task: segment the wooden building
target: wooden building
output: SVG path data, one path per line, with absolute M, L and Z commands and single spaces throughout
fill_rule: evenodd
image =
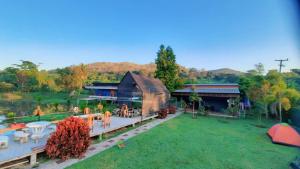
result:
M 86 99 L 109 100 L 116 102 L 120 105 L 127 104 L 130 109 L 135 103 L 139 103 L 141 109 L 141 113 L 144 117 L 157 112 L 162 108 L 166 107 L 170 98 L 170 94 L 162 82 L 158 79 L 153 78 L 138 74 L 133 73 L 128 71 L 119 83 L 102 83 L 96 82 L 91 85 L 85 86 L 85 90 L 86 89 L 90 91 L 90 96 Z
M 183 100 L 187 103 L 189 103 L 189 97 L 193 90 L 201 97 L 205 106 L 207 110 L 214 112 L 221 112 L 226 109 L 227 109 L 228 105 L 228 99 L 233 98 L 237 98 L 240 96 L 239 85 L 237 84 L 188 84 L 183 86 L 185 88 L 172 92 L 172 96 L 177 98 L 177 100 Z M 197 108 L 198 107 L 198 103 L 197 102 L 196 107 Z
M 144 76 L 145 75 L 136 74 L 131 72 L 127 72 L 121 81 L 118 87 L 118 94 L 117 92 L 118 97 L 117 99 L 119 104 L 126 104 L 130 107 L 133 103 L 133 102 L 137 102 L 140 101 L 141 103 L 141 108 L 142 114 L 143 116 L 147 116 L 153 113 L 157 112 L 162 108 L 167 106 L 170 97 L 170 93 L 169 92 L 162 82 L 158 79 L 153 78 Z
M 117 100 L 117 95 L 118 87 L 119 83 L 107 83 L 95 82 L 90 85 L 88 85 L 84 87 L 85 89 L 90 91 L 90 98 L 93 98 L 101 100 Z

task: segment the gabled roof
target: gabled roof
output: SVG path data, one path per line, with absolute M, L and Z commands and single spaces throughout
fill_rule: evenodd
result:
M 235 83 L 214 83 L 210 84 L 186 84 L 183 86 L 239 86 L 239 84 Z
M 98 82 L 94 82 L 93 81 L 92 86 L 117 86 L 120 84 L 118 83 L 108 83 Z
M 132 76 L 134 80 L 142 91 L 144 92 L 142 93 L 169 93 L 169 92 L 165 86 L 159 79 L 148 77 L 143 75 L 137 74 L 130 72 L 126 72 L 128 73 Z
M 206 93 L 223 94 L 239 94 L 240 92 L 238 88 L 202 88 L 200 89 L 195 89 L 195 92 L 200 93 Z M 187 88 L 185 89 L 176 90 L 175 93 L 191 93 L 193 89 Z
M 195 92 L 199 93 L 208 94 L 210 93 L 215 94 L 238 94 L 240 93 L 239 89 L 239 85 L 237 84 L 186 84 L 188 85 L 184 85 L 184 89 L 180 89 L 173 92 L 176 93 L 191 93 L 193 90 L 193 86 L 195 91 Z
M 92 85 L 88 85 L 83 88 L 88 89 L 106 89 L 117 90 L 118 88 L 119 83 L 107 83 L 97 82 L 93 82 Z

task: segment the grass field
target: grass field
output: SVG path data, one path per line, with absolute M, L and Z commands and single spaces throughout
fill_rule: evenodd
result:
M 127 169 L 134 168 L 145 169 L 171 169 L 176 168 L 180 169 L 187 168 L 199 168 L 208 169 L 212 168 L 225 169 L 283 169 L 288 168 L 289 162 L 293 160 L 300 153 L 299 149 L 276 144 L 272 144 L 270 140 L 266 134 L 267 128 L 261 128 L 255 127 L 256 120 L 227 120 L 209 117 L 200 117 L 197 119 L 192 119 L 190 115 L 185 114 L 178 117 L 156 127 L 145 133 L 143 133 L 125 142 L 126 146 L 124 149 L 118 149 L 116 146 L 105 151 L 73 165 L 68 169 L 80 169 L 84 168 L 93 169 L 99 168 L 112 169 L 122 168 Z M 273 122 L 266 122 L 266 126 L 271 126 Z

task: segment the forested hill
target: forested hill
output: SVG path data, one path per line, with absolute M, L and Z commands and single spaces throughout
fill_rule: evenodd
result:
M 97 62 L 95 63 L 87 64 L 87 67 L 89 71 L 91 71 L 99 73 L 109 73 L 122 74 L 128 71 L 134 71 L 141 72 L 146 75 L 150 75 L 153 74 L 156 68 L 156 66 L 154 63 L 144 64 L 139 64 L 127 62 Z
M 117 82 L 121 80 L 124 74 L 128 71 L 144 74 L 144 75 L 153 77 L 157 66 L 153 63 L 145 64 L 139 64 L 128 62 L 97 62 L 95 63 L 86 64 L 89 75 L 90 73 L 89 84 L 93 81 L 110 82 Z M 179 75 L 182 80 L 187 83 L 237 83 L 239 78 L 238 77 L 243 74 L 243 72 L 227 68 L 218 69 L 214 70 L 207 70 L 203 69 L 189 68 L 179 65 L 180 69 Z
M 231 74 L 234 75 L 240 75 L 244 74 L 243 72 L 235 70 L 228 68 L 222 68 L 220 69 L 213 70 L 207 71 L 213 74 L 214 75 Z
M 98 62 L 94 63 L 86 64 L 89 71 L 100 73 L 108 73 L 123 74 L 127 72 L 128 71 L 133 71 L 140 72 L 146 75 L 153 75 L 157 66 L 153 63 L 145 64 L 139 64 L 128 62 Z M 200 70 L 192 68 L 187 68 L 183 66 L 180 65 L 180 70 L 183 72 L 187 73 L 193 71 L 197 71 L 198 73 L 202 72 L 203 73 L 210 73 L 213 75 L 226 75 L 230 74 L 233 75 L 239 75 L 243 74 L 243 72 L 235 70 L 228 68 L 224 68 L 213 70 L 205 71 L 207 70 Z

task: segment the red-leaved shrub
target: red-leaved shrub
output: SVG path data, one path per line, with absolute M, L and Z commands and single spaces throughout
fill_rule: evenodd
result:
M 53 159 L 54 158 L 60 158 L 64 160 L 65 160 L 72 157 L 76 158 L 80 158 L 85 153 L 88 148 L 90 144 L 90 140 L 89 129 L 87 122 L 86 122 L 82 119 L 74 117 L 70 117 L 58 123 L 57 128 L 57 130 L 53 133 L 52 133 L 50 137 L 47 141 L 46 148 L 46 152 L 49 157 Z
M 158 118 L 162 119 L 166 118 L 168 113 L 168 109 L 166 108 L 162 108 L 164 109 L 160 109 L 160 111 L 158 113 Z
M 170 107 L 169 105 L 169 114 L 175 114 L 176 112 L 176 106 L 171 105 Z

